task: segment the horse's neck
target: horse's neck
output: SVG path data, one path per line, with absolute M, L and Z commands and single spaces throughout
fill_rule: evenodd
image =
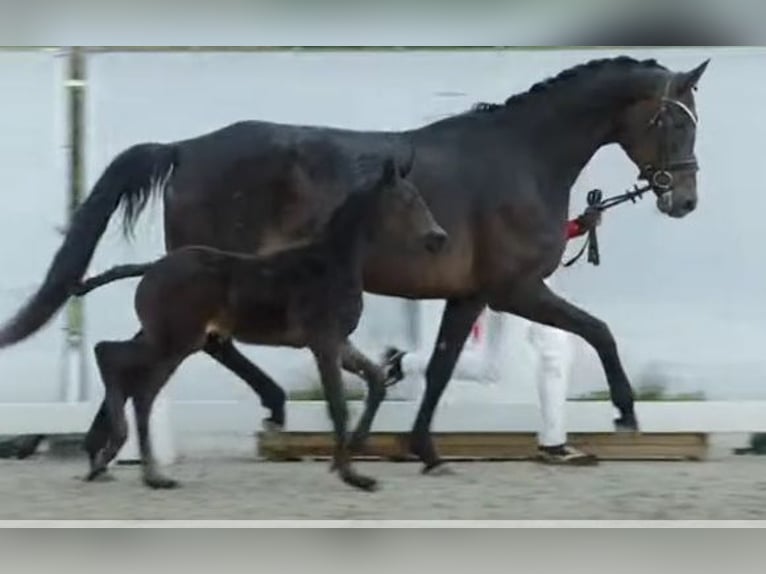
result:
M 571 192 L 573 186 L 583 170 L 601 148 L 612 143 L 616 113 L 605 106 L 602 111 L 592 106 L 584 105 L 582 111 L 573 106 L 568 112 L 564 111 L 554 119 L 553 115 L 544 119 L 533 137 L 528 140 L 529 151 L 525 156 L 530 158 L 528 165 L 534 172 L 541 193 L 546 194 L 546 202 L 552 209 L 565 217 L 568 212 Z
M 546 203 L 555 212 L 565 214 L 568 210 L 570 189 L 583 169 L 601 147 L 609 142 L 613 118 L 607 111 L 600 113 L 585 98 L 580 104 L 562 99 L 554 102 L 558 109 L 541 99 L 510 108 L 481 113 L 491 114 L 484 117 L 457 117 L 427 127 L 414 134 L 424 139 L 425 145 L 453 145 L 457 142 L 470 142 L 472 150 L 481 148 L 481 141 L 492 145 L 494 153 L 482 157 L 481 161 L 495 162 L 499 158 L 504 158 L 499 170 L 523 172 L 525 181 L 530 173 L 540 192 L 546 195 Z M 501 190 L 513 198 L 517 197 L 517 190 L 510 188 Z M 474 157 L 474 152 L 469 150 L 465 157 Z
M 548 99 L 541 97 L 539 102 L 532 104 L 539 106 L 539 123 L 533 143 L 535 147 L 532 156 L 538 161 L 537 169 L 551 177 L 549 184 L 553 189 L 566 190 L 567 199 L 572 186 L 582 171 L 601 147 L 617 142 L 619 132 L 617 123 L 625 111 L 639 99 L 651 97 L 667 81 L 660 71 L 626 71 L 594 77 L 592 82 L 575 87 L 571 90 L 562 89 L 549 95 Z M 534 118 L 534 111 L 530 110 L 528 117 Z

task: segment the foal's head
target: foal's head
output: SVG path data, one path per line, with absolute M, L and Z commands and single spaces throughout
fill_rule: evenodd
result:
M 444 246 L 448 237 L 444 229 L 437 223 L 418 190 L 413 184 L 405 179 L 412 165 L 398 167 L 393 159 L 388 158 L 384 163 L 381 176 L 371 189 L 375 202 L 369 228 L 370 235 L 388 241 L 399 243 L 403 242 L 420 244 L 431 253 L 436 253 Z

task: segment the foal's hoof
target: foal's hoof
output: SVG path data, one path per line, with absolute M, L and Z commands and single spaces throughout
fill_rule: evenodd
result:
M 107 482 L 115 479 L 107 472 L 107 466 L 101 466 L 99 467 L 91 468 L 87 475 L 82 479 L 86 482 Z
M 107 483 L 115 481 L 116 479 L 112 473 L 105 471 L 99 473 L 92 477 L 90 475 L 84 479 L 86 482 L 90 482 Z
M 153 489 L 174 489 L 180 486 L 179 482 L 173 479 L 167 477 L 159 476 L 144 477 L 143 481 L 146 486 Z
M 424 466 L 421 472 L 423 475 L 435 477 L 446 476 L 453 476 L 457 474 L 453 467 L 449 465 L 444 461 L 439 460 L 434 463 L 428 464 Z
M 345 473 L 342 477 L 343 482 L 361 490 L 368 492 L 373 492 L 378 490 L 378 483 L 376 479 L 355 473 Z
M 404 374 L 402 366 L 402 359 L 406 353 L 403 351 L 389 346 L 384 352 L 381 367 L 384 371 L 385 377 L 384 386 L 389 387 L 399 382 L 404 379 Z
M 637 420 L 636 415 L 632 413 L 630 414 L 625 414 L 614 420 L 615 431 L 621 433 L 635 433 L 639 432 L 639 428 Z

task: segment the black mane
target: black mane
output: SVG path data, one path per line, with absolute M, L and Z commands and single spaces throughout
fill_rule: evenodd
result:
M 664 70 L 668 70 L 654 59 L 639 60 L 626 56 L 620 56 L 613 58 L 595 59 L 564 70 L 557 75 L 546 79 L 533 85 L 526 91 L 511 96 L 503 103 L 496 103 L 478 102 L 471 107 L 469 112 L 485 113 L 503 109 L 510 105 L 523 103 L 534 97 L 548 93 L 553 89 L 596 72 L 609 68 L 616 68 L 623 70 L 630 68 Z

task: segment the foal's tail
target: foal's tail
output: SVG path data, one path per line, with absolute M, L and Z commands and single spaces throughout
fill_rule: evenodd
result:
M 126 150 L 116 157 L 102 174 L 88 197 L 75 213 L 63 243 L 55 255 L 44 280 L 39 289 L 9 321 L 0 327 L 0 348 L 20 342 L 44 326 L 67 301 L 73 289 L 78 285 L 90 262 L 97 244 L 114 212 L 122 205 L 124 213 L 123 223 L 126 234 L 131 234 L 135 222 L 151 196 L 163 192 L 173 169 L 178 165 L 177 152 L 175 145 L 155 144 L 140 144 Z
M 72 288 L 70 292 L 72 296 L 82 297 L 91 291 L 112 282 L 128 278 L 143 276 L 148 269 L 153 266 L 154 262 L 139 264 L 130 264 L 114 266 L 108 270 L 98 275 L 91 277 Z

